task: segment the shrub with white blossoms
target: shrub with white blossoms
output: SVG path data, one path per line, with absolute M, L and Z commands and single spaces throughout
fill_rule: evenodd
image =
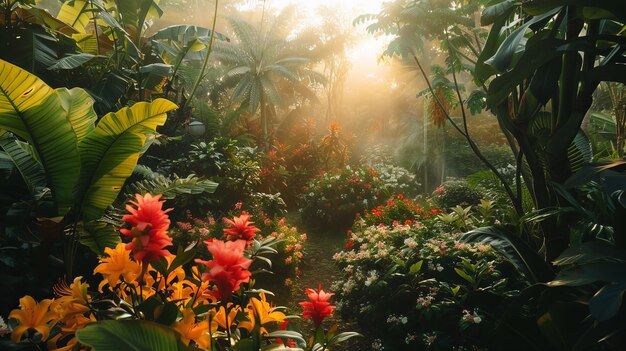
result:
M 437 217 L 431 217 L 423 221 L 411 221 L 407 224 L 365 226 L 357 223 L 349 233 L 346 248 L 333 256 L 343 275 L 333 286 L 339 302 L 339 311 L 344 318 L 355 319 L 376 341 L 376 349 L 399 350 L 450 350 L 456 347 L 464 347 L 471 349 L 486 347 L 485 343 L 494 327 L 494 319 L 486 317 L 499 313 L 498 309 L 509 295 L 525 286 L 513 266 L 499 257 L 489 245 L 460 243 L 452 234 L 444 233 Z
M 383 183 L 374 169 L 346 166 L 344 168 L 329 172 L 323 173 L 309 182 L 300 198 L 300 202 L 302 206 L 300 210 L 303 218 L 307 222 L 319 225 L 332 226 L 343 225 L 347 228 L 353 221 L 356 213 L 377 205 L 386 199 L 388 195 Z

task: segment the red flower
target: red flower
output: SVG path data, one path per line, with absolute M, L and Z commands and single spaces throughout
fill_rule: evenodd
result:
M 310 301 L 301 302 L 299 303 L 304 309 L 302 316 L 304 318 L 313 320 L 316 327 L 319 327 L 325 317 L 332 316 L 332 312 L 335 306 L 331 306 L 329 300 L 334 294 L 325 292 L 322 290 L 320 285 L 317 291 L 309 288 L 305 289 Z
M 352 247 L 353 245 L 354 247 L 354 243 L 353 241 L 349 241 L 345 246 L 346 249 L 348 249 Z
M 246 246 L 246 240 L 227 241 L 227 242 L 212 239 L 205 242 L 213 257 L 213 260 L 205 261 L 196 258 L 195 262 L 203 264 L 209 268 L 209 272 L 202 275 L 202 281 L 212 281 L 216 286 L 217 290 L 206 291 L 220 301 L 226 300 L 231 294 L 239 289 L 241 283 L 248 282 L 251 273 L 248 269 L 253 260 L 243 257 L 243 253 Z
M 231 241 L 241 239 L 245 240 L 247 242 L 251 242 L 254 237 L 256 232 L 260 231 L 260 229 L 252 225 L 255 222 L 248 222 L 251 216 L 247 214 L 244 210 L 240 217 L 233 217 L 233 221 L 226 218 L 223 218 L 224 223 L 229 227 L 223 230 L 224 237 L 226 237 L 226 239 Z
M 134 259 L 143 263 L 156 260 L 161 257 L 170 255 L 169 251 L 165 250 L 164 247 L 172 245 L 172 240 L 167 234 L 170 223 L 167 213 L 172 209 L 164 210 L 162 208 L 164 201 L 159 201 L 162 195 L 153 196 L 148 193 L 143 196 L 136 194 L 136 201 L 132 201 L 126 206 L 126 210 L 130 213 L 122 217 L 123 221 L 131 225 L 130 229 L 120 229 L 121 233 L 126 236 L 132 238 L 131 242 L 127 244 L 126 249 L 132 250 Z

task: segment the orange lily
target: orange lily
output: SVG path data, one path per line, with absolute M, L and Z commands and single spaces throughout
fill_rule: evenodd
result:
M 26 295 L 19 300 L 21 308 L 12 310 L 9 317 L 17 320 L 21 323 L 13 330 L 11 338 L 14 343 L 19 343 L 21 340 L 24 333 L 30 329 L 34 329 L 42 335 L 42 340 L 46 340 L 48 337 L 50 332 L 51 322 L 57 318 L 57 314 L 49 309 L 50 306 L 54 300 L 46 299 L 38 303 L 30 296 Z

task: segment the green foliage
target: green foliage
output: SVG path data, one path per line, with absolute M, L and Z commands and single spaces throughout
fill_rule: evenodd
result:
M 112 204 L 135 166 L 146 141 L 146 134 L 154 133 L 157 126 L 163 124 L 169 111 L 175 108 L 174 104 L 164 99 L 158 99 L 151 103 L 140 103 L 105 116 L 95 125 L 96 115 L 93 109 L 93 100 L 84 90 L 77 88 L 70 90 L 63 88 L 53 90 L 37 77 L 4 61 L 0 61 L 0 72 L 4 84 L 0 98 L 1 116 L 0 128 L 13 133 L 23 141 L 3 139 L 3 145 L 21 172 L 33 196 L 37 194 L 45 176 L 45 184 L 51 191 L 56 210 L 51 217 L 58 216 L 54 221 L 69 225 L 82 221 L 86 223 L 79 228 L 93 227 L 90 222 L 103 216 L 105 209 Z M 99 248 L 98 253 L 105 247 L 115 243 L 116 232 L 109 229 L 108 233 L 100 231 L 77 233 L 79 238 L 91 248 Z
M 491 227 L 483 227 L 475 229 L 466 233 L 462 236 L 461 241 L 474 244 L 486 244 L 491 246 L 514 265 L 518 270 L 522 274 L 532 283 L 545 282 L 553 276 L 550 266 L 537 254 L 535 249 L 527 245 L 513 230 L 514 228 L 508 227 L 495 226 Z
M 105 320 L 90 325 L 78 331 L 76 335 L 79 341 L 97 351 L 129 349 L 138 350 L 172 351 L 177 350 L 181 351 L 188 350 L 187 346 L 183 344 L 180 338 L 180 334 L 173 329 L 156 323 L 146 321 L 134 320 L 129 321 L 117 320 Z
M 334 285 L 339 301 L 338 305 L 343 318 L 355 318 L 381 348 L 397 350 L 448 350 L 461 347 L 489 349 L 494 341 L 492 330 L 498 323 L 498 315 L 503 311 L 497 306 L 502 306 L 522 288 L 526 285 L 512 266 L 499 257 L 494 248 L 487 244 L 464 244 L 445 232 L 446 227 L 438 217 L 432 216 L 425 220 L 417 220 L 409 225 L 400 224 L 392 226 L 360 225 L 349 234 L 349 241 L 345 249 L 334 256 L 339 268 L 345 273 Z
M 183 194 L 191 194 L 196 195 L 206 193 L 214 193 L 218 184 L 209 180 L 202 179 L 192 174 L 183 178 L 175 175 L 168 177 L 156 172 L 154 172 L 145 166 L 138 165 L 137 167 L 143 169 L 142 173 L 146 175 L 144 180 L 139 181 L 129 184 L 125 189 L 128 195 L 137 193 L 142 194 L 148 193 L 155 194 L 162 194 L 164 199 L 172 199 Z
M 447 208 L 451 208 L 458 205 L 462 206 L 475 205 L 479 204 L 481 199 L 485 199 L 485 195 L 477 188 L 471 187 L 466 180 L 448 180 L 441 185 L 438 189 L 436 189 L 433 195 L 433 199 L 438 207 Z

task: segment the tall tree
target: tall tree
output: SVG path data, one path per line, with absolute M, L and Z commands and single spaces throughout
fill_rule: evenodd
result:
M 284 106 L 285 98 L 290 94 L 296 94 L 314 102 L 317 98 L 311 85 L 324 80 L 322 76 L 310 68 L 313 61 L 304 49 L 308 46 L 297 36 L 286 29 L 291 28 L 288 24 L 294 17 L 293 8 L 288 7 L 275 17 L 268 19 L 269 25 L 262 23 L 261 30 L 253 24 L 239 17 L 229 17 L 228 20 L 232 29 L 233 44 L 215 43 L 215 58 L 219 61 L 218 65 L 224 65 L 229 68 L 221 79 L 222 86 L 230 89 L 230 101 L 247 107 L 251 114 L 259 113 L 263 132 L 263 146 L 268 150 L 271 143 L 272 127 L 279 108 Z

